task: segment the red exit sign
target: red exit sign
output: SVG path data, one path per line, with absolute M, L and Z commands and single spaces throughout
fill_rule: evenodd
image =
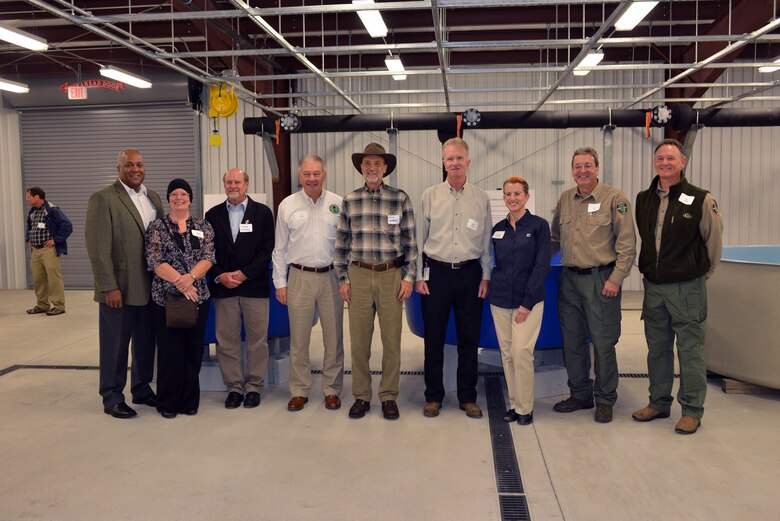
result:
M 78 85 L 74 86 L 67 86 L 68 95 L 68 99 L 75 100 L 80 100 L 87 99 L 87 89 L 85 86 Z

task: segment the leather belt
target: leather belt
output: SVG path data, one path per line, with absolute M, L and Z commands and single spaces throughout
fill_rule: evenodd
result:
M 290 266 L 296 269 L 307 272 L 320 273 L 324 273 L 329 271 L 334 268 L 332 264 L 328 266 L 322 267 L 310 267 L 304 266 L 297 264 L 291 263 Z
M 588 268 L 566 267 L 566 269 L 580 275 L 588 275 L 597 272 L 601 271 L 605 271 L 615 267 L 615 263 L 614 261 L 608 264 L 600 266 Z
M 473 259 L 460 262 L 445 262 L 434 259 L 426 256 L 426 260 L 429 264 L 455 270 L 460 269 L 469 265 L 479 262 L 479 259 Z
M 366 269 L 373 271 L 380 272 L 399 267 L 403 264 L 404 257 L 402 256 L 390 261 L 385 263 L 377 264 L 371 264 L 360 261 L 352 261 L 351 264 Z

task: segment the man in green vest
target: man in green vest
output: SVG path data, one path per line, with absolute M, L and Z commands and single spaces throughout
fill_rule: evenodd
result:
M 674 428 L 678 434 L 694 434 L 700 426 L 706 392 L 706 368 L 704 353 L 707 307 L 706 279 L 711 276 L 721 257 L 723 225 L 717 203 L 708 192 L 689 183 L 683 173 L 687 161 L 681 144 L 673 139 L 666 139 L 656 147 L 654 154 L 655 177 L 648 190 L 638 193 L 636 203 L 636 220 L 641 240 L 639 267 L 645 288 L 642 315 L 648 347 L 649 405 L 631 414 L 634 420 L 642 422 L 669 417 L 673 399 L 674 341 L 676 336 L 680 373 L 680 385 L 677 398 L 682 408 L 682 416 Z

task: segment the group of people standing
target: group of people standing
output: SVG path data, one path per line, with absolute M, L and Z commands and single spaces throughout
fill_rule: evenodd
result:
M 624 193 L 599 181 L 599 154 L 589 146 L 574 151 L 571 168 L 576 186 L 561 195 L 551 225 L 525 208 L 530 196 L 528 181 L 513 175 L 502 184 L 507 216 L 493 227 L 488 194 L 466 180 L 470 163 L 468 143 L 457 137 L 442 144 L 442 162 L 447 179 L 423 191 L 416 214 L 408 194 L 383 182 L 394 172 L 398 159 L 374 142 L 351 158 L 365 184 L 343 197 L 324 189 L 327 176 L 324 159 L 310 154 L 299 161 L 298 176 L 302 190 L 285 198 L 279 205 L 275 227 L 270 208 L 247 197 L 249 175 L 234 167 L 222 176 L 227 200 L 208 211 L 204 220 L 189 214 L 194 192 L 184 179 L 171 180 L 166 195 L 170 211 L 166 216 L 159 196 L 144 186 L 145 169 L 140 151 L 128 149 L 118 155 L 118 181 L 90 197 L 85 234 L 100 308 L 100 390 L 105 412 L 119 419 L 137 415 L 123 397 L 130 339 L 133 351 L 131 375 L 132 403 L 155 407 L 165 418 L 197 414 L 199 403 L 198 375 L 210 297 L 214 299 L 218 361 L 227 390 L 226 409 L 257 407 L 268 361 L 269 263 L 278 301 L 288 308 L 290 327 L 290 411 L 301 411 L 308 402 L 312 384 L 309 356 L 312 323 L 319 314 L 324 350 L 321 389 L 326 409 L 340 409 L 343 384 L 343 307 L 348 305 L 354 402 L 349 409 L 349 418 L 363 418 L 370 410 L 373 392 L 369 363 L 375 320 L 378 316 L 382 345 L 382 374 L 377 391 L 384 419 L 399 419 L 398 403 L 403 302 L 415 291 L 421 295 L 425 353 L 425 417 L 438 417 L 444 401 L 443 364 L 446 326 L 453 310 L 457 336 L 457 397 L 459 408 L 472 418 L 483 417 L 477 402 L 477 358 L 483 302 L 488 297 L 499 343 L 511 406 L 503 420 L 526 425 L 533 421 L 534 385 L 534 347 L 540 332 L 545 298 L 544 284 L 552 254 L 560 249 L 563 268 L 558 299 L 565 362 L 571 396 L 553 406 L 561 414 L 596 407 L 595 421 L 609 423 L 617 396 L 618 373 L 615 347 L 620 335 L 622 284 L 636 257 L 634 214 Z M 653 151 L 656 176 L 648 190 L 638 194 L 635 214 L 642 244 L 638 263 L 646 285 L 642 315 L 648 344 L 649 404 L 632 415 L 641 422 L 670 416 L 676 336 L 681 375 L 678 397 L 683 413 L 674 430 L 686 434 L 696 432 L 701 422 L 706 384 L 703 345 L 706 317 L 706 280 L 720 260 L 722 224 L 716 201 L 704 190 L 689 184 L 683 173 L 686 161 L 680 143 L 666 139 Z M 165 308 L 174 297 L 197 304 L 195 326 L 184 328 L 170 326 Z M 156 342 L 158 366 L 157 394 L 150 388 Z M 246 337 L 246 364 L 242 354 L 242 324 Z M 590 379 L 592 342 L 595 381 Z
M 689 183 L 684 174 L 686 159 L 682 145 L 674 139 L 665 139 L 654 149 L 653 163 L 656 175 L 649 188 L 637 195 L 635 213 L 624 193 L 599 181 L 599 160 L 597 152 L 589 147 L 577 149 L 572 158 L 572 175 L 577 186 L 564 192 L 557 205 L 552 223 L 553 250 L 560 250 L 563 270 L 559 280 L 559 312 L 570 397 L 553 405 L 556 412 L 567 413 L 595 407 L 595 422 L 612 422 L 614 405 L 617 399 L 618 371 L 615 347 L 621 332 L 621 287 L 630 270 L 636 255 L 634 214 L 641 241 L 639 267 L 645 288 L 642 315 L 648 348 L 649 405 L 632 413 L 633 419 L 640 422 L 669 417 L 672 399 L 675 337 L 681 376 L 677 398 L 682 408 L 682 416 L 675 426 L 677 434 L 694 434 L 701 424 L 706 387 L 706 368 L 704 356 L 704 337 L 707 317 L 706 280 L 713 272 L 721 256 L 723 227 L 717 203 L 706 191 Z M 593 344 L 593 369 L 596 379 L 590 379 L 591 361 L 588 339 Z

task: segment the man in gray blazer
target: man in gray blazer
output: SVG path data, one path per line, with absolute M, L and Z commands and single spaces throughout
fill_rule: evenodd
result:
M 153 375 L 155 348 L 154 320 L 150 295 L 151 279 L 145 258 L 145 230 L 152 221 L 164 216 L 162 203 L 158 194 L 143 186 L 145 174 L 143 159 L 138 150 L 126 149 L 119 154 L 117 163 L 118 179 L 115 183 L 93 194 L 88 203 L 85 231 L 86 245 L 92 268 L 95 287 L 95 301 L 99 303 L 100 376 L 99 392 L 103 400 L 104 412 L 116 418 L 131 418 L 137 413 L 126 404 L 123 392 L 127 378 L 128 347 L 132 338 L 131 392 L 133 403 L 156 407 L 156 396 L 149 385 Z

